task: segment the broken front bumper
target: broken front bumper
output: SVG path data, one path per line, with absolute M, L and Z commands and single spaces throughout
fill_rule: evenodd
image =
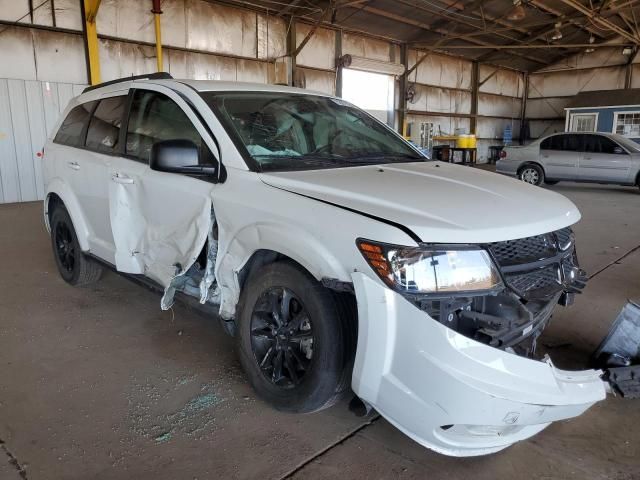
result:
M 391 423 L 417 442 L 440 453 L 455 456 L 469 456 L 493 453 L 539 432 L 553 421 L 576 417 L 607 395 L 600 371 L 569 372 L 556 369 L 551 363 L 527 359 L 472 340 L 438 323 L 403 297 L 361 273 L 354 273 L 352 277 L 357 298 L 359 319 L 358 343 L 352 384 L 354 392 L 362 399 L 370 404 Z

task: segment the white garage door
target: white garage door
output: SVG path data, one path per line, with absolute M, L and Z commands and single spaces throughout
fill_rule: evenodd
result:
M 55 126 L 61 113 L 71 98 L 79 94 L 85 86 L 60 83 L 6 79 L 0 79 L 0 203 L 24 202 L 43 199 L 44 192 L 41 163 L 41 153 L 47 137 Z
M 391 75 L 382 74 L 344 68 L 343 73 L 342 98 L 350 102 L 366 111 L 381 121 L 391 126 L 393 125 L 394 93 L 394 77 Z

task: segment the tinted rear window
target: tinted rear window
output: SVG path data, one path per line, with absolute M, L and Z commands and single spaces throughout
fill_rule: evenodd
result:
M 545 150 L 568 151 L 577 151 L 581 150 L 581 139 L 579 135 L 571 134 L 566 135 L 555 135 L 544 140 L 541 144 L 541 149 Z
M 60 127 L 54 139 L 55 143 L 71 146 L 83 146 L 84 142 L 83 134 L 91 113 L 97 102 L 91 101 L 75 107 L 70 111 Z

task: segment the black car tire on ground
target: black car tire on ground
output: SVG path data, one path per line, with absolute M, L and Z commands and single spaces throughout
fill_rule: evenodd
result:
M 57 204 L 50 216 L 51 238 L 53 252 L 55 261 L 60 274 L 65 281 L 70 284 L 76 286 L 81 286 L 93 283 L 100 279 L 103 269 L 101 265 L 84 254 L 80 247 L 74 227 L 68 212 L 63 205 Z
M 336 294 L 323 286 L 307 272 L 292 262 L 276 262 L 263 267 L 249 277 L 243 289 L 238 308 L 236 334 L 241 364 L 258 396 L 279 410 L 300 413 L 314 412 L 332 406 L 350 386 L 353 355 L 355 351 L 355 337 L 350 330 L 349 312 L 338 299 Z

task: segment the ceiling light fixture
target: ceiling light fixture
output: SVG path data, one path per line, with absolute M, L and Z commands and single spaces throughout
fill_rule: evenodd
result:
M 633 53 L 633 48 L 631 47 L 624 47 L 622 51 L 622 54 L 626 56 L 632 55 Z
M 562 25 L 561 22 L 557 22 L 556 24 L 555 22 L 555 29 L 551 38 L 552 42 L 553 41 L 559 40 L 563 38 L 563 35 L 560 29 L 561 25 Z
M 513 0 L 513 6 L 506 16 L 507 20 L 514 21 L 519 21 L 525 18 L 526 14 L 525 8 L 524 8 L 522 0 Z

